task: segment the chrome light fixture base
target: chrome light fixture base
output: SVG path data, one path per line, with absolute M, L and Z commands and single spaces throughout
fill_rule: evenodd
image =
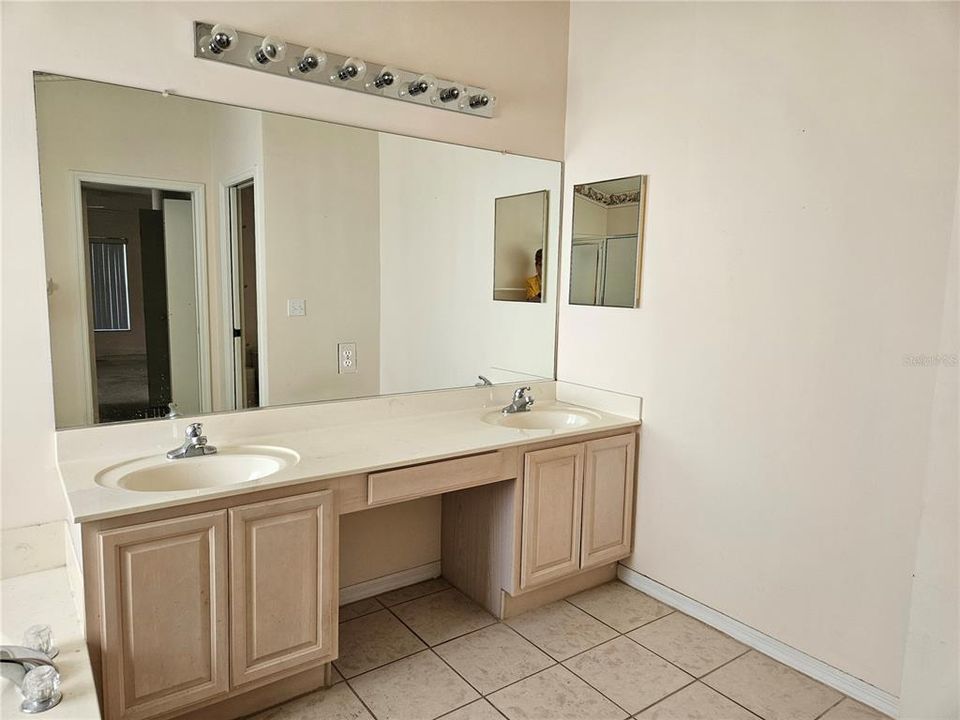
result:
M 489 90 L 449 79 L 437 78 L 435 85 L 425 92 L 411 93 L 404 90 L 426 75 L 421 72 L 405 70 L 392 65 L 366 61 L 364 75 L 345 79 L 337 77 L 336 70 L 354 57 L 326 51 L 324 67 L 312 69 L 317 46 L 307 46 L 286 42 L 286 60 L 262 63 L 250 61 L 261 47 L 266 36 L 236 30 L 237 40 L 218 53 L 210 52 L 208 48 L 214 23 L 194 21 L 194 54 L 196 58 L 243 68 L 254 71 L 388 98 L 426 107 L 455 112 L 476 117 L 491 118 L 495 116 L 496 98 Z M 300 66 L 308 49 L 311 51 L 311 61 Z M 391 79 L 389 83 L 376 81 L 384 76 L 384 70 Z M 455 97 L 451 97 L 450 88 L 456 89 Z M 447 96 L 441 100 L 441 88 Z

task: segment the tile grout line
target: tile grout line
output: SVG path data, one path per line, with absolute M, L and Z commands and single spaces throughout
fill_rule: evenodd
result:
M 462 635 L 431 648 L 440 659 L 469 684 L 485 699 L 490 695 L 494 694 L 510 686 L 534 676 L 561 663 L 557 661 L 542 649 L 523 636 L 513 628 L 501 621 L 496 621 L 495 623 Z M 523 641 L 529 643 L 532 647 L 552 661 L 549 665 L 512 681 L 501 687 L 485 693 L 471 683 L 450 663 L 438 653 L 436 653 L 435 647 L 451 642 L 455 639 L 460 639 L 489 628 L 498 625 L 506 628 L 514 633 Z
M 816 717 L 814 720 L 819 720 L 845 700 L 849 697 L 843 694 L 842 697 Z
M 731 702 L 749 712 L 762 720 L 765 720 L 765 718 L 742 703 L 721 690 L 704 682 L 706 678 L 726 666 L 742 658 L 751 652 L 759 652 L 749 647 L 746 651 L 710 671 L 699 678 L 698 679 L 704 686 L 717 693 Z
M 672 608 L 671 612 L 642 624 L 625 632 L 621 632 L 615 628 L 609 625 L 582 608 L 567 600 L 574 607 L 600 622 L 618 634 L 619 637 L 624 637 L 642 647 L 677 669 L 683 672 L 695 680 L 700 679 L 667 658 L 659 654 L 628 635 L 638 629 L 645 627 L 676 613 L 680 612 Z M 565 662 L 578 656 L 597 648 L 606 643 L 610 642 L 617 638 L 611 638 L 577 653 L 561 662 Z
M 432 590 L 405 600 L 398 601 L 389 605 L 383 602 L 380 598 L 390 593 L 403 589 L 403 587 L 393 591 L 389 591 L 373 597 L 383 606 L 384 609 L 388 609 L 411 602 L 452 589 L 457 589 L 452 585 L 447 584 L 447 587 Z M 426 582 L 430 582 L 433 580 L 423 581 Z
M 350 684 L 350 680 L 344 677 L 343 681 L 350 691 L 353 694 L 374 720 L 379 720 L 374 712 L 360 696 L 356 689 Z
M 691 682 L 687 683 L 650 704 L 642 708 L 635 713 L 634 713 L 629 717 L 634 718 L 645 711 L 658 705 L 662 702 L 690 687 L 697 684 L 698 680 L 694 678 Z
M 435 645 L 431 645 L 429 641 L 421 636 L 395 612 L 393 610 L 393 606 L 384 608 L 393 614 L 393 616 L 421 641 L 425 644 L 428 649 L 432 649 Z M 488 613 L 487 613 L 492 619 L 492 621 L 486 625 L 468 631 L 436 643 L 436 646 L 461 638 L 465 636 L 496 624 L 500 622 L 494 617 Z M 457 590 L 457 592 L 462 595 L 464 594 Z M 418 600 L 421 598 L 417 598 L 414 600 Z M 456 590 L 455 588 L 448 588 Z
M 634 628 L 630 629 L 627 633 L 623 633 L 608 624 L 599 618 L 593 615 L 588 611 L 572 602 L 569 597 L 562 599 L 566 602 L 615 631 L 619 633 L 620 636 L 626 637 L 671 665 L 675 667 L 690 676 L 694 678 L 694 682 L 700 682 L 704 685 L 745 710 L 758 717 L 761 717 L 745 706 L 716 688 L 701 681 L 708 676 L 719 670 L 723 667 L 741 658 L 753 650 L 755 649 L 747 646 L 743 652 L 728 660 L 700 676 L 697 677 L 687 671 L 683 668 L 658 653 L 627 634 L 650 625 L 674 614 L 679 613 L 687 617 L 691 617 L 673 607 L 659 601 L 658 602 L 665 607 L 670 608 L 670 611 L 664 615 L 642 624 Z M 849 697 L 842 693 L 841 692 L 842 698 L 811 720 L 820 720 L 823 716 L 837 705 L 844 699 Z M 652 705 L 637 712 L 642 712 L 665 699 L 666 698 L 693 684 L 694 683 L 690 683 L 662 698 Z M 568 659 L 567 660 L 599 647 L 597 644 L 596 646 L 580 652 Z M 735 640 L 725 633 L 714 628 L 711 628 L 725 637 Z M 810 678 L 809 677 L 804 674 L 804 677 Z M 764 654 L 757 651 L 760 655 Z M 643 592 L 638 590 L 637 590 L 637 592 Z M 612 640 L 604 641 L 609 642 Z M 561 662 L 567 662 L 565 660 Z
M 491 623 L 443 640 L 432 645 L 420 635 L 393 610 L 398 607 L 434 595 L 451 590 L 464 595 L 452 585 L 388 606 L 381 602 L 378 595 L 372 598 L 383 607 L 343 622 L 348 622 L 369 616 L 381 610 L 386 610 L 421 642 L 425 647 L 348 678 L 344 677 L 344 682 L 374 719 L 378 718 L 352 685 L 351 681 L 364 675 L 428 650 L 479 696 L 438 716 L 438 720 L 481 700 L 488 703 L 499 716 L 508 717 L 490 700 L 491 696 L 559 665 L 566 671 L 631 718 L 652 708 L 669 698 L 699 683 L 704 687 L 726 699 L 752 715 L 763 720 L 761 716 L 706 682 L 706 678 L 755 650 L 748 648 L 698 677 L 627 634 L 677 613 L 684 613 L 661 602 L 670 612 L 622 632 L 565 597 L 562 601 L 614 632 L 614 636 L 559 661 L 542 647 L 505 621 L 494 618 Z M 618 638 L 624 637 L 686 675 L 691 680 L 633 714 L 569 667 L 564 664 Z M 496 625 L 504 626 L 552 661 L 550 665 L 530 673 L 488 693 L 484 693 L 441 656 L 435 649 L 440 646 L 482 631 Z M 811 720 L 820 720 L 849 696 L 841 693 L 841 697 Z M 720 632 L 725 638 L 730 636 Z
M 633 717 L 634 714 L 609 697 L 596 687 L 584 678 L 579 675 L 572 670 L 561 663 L 559 664 L 562 668 L 571 674 L 597 693 L 606 700 L 621 710 L 626 714 L 626 720 Z
M 663 603 L 659 603 L 665 607 L 670 608 L 670 612 L 640 625 L 627 631 L 626 633 L 620 631 L 593 615 L 588 611 L 572 602 L 569 598 L 564 598 L 564 601 L 618 633 L 619 637 L 624 637 L 650 652 L 693 679 L 690 682 L 665 696 L 634 714 L 628 713 L 628 717 L 633 717 L 637 714 L 646 710 L 661 702 L 665 699 L 698 682 L 724 697 L 753 715 L 759 717 L 748 708 L 709 685 L 702 683 L 702 679 L 730 663 L 742 657 L 752 650 L 748 646 L 743 652 L 728 660 L 699 677 L 693 675 L 675 663 L 631 637 L 627 634 L 636 630 L 650 625 L 676 613 L 684 614 L 677 609 Z M 615 639 L 616 638 L 612 638 L 604 642 L 582 651 L 559 663 L 565 667 L 564 663 L 573 658 L 579 656 Z M 574 671 L 567 668 L 582 680 L 592 687 L 589 682 L 582 678 Z M 611 702 L 614 702 L 608 698 L 599 689 L 593 688 Z M 720 633 L 726 637 L 730 637 L 724 633 Z M 813 720 L 818 720 L 821 715 Z M 826 712 L 834 706 L 831 706 Z

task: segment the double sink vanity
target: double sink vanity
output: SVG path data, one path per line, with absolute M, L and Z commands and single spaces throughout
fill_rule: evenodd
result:
M 617 561 L 630 553 L 639 408 L 630 412 L 631 399 L 560 383 L 536 383 L 534 406 L 511 414 L 501 411 L 513 388 L 506 386 L 285 408 L 204 418 L 203 428 L 216 452 L 171 460 L 166 456 L 188 429 L 200 441 L 188 419 L 60 432 L 60 471 L 81 537 L 87 643 L 106 719 L 238 717 L 323 685 L 338 654 L 339 516 L 442 494 L 442 574 L 451 584 L 501 619 L 613 578 Z M 556 399 L 566 391 L 578 404 Z
M 562 187 L 562 163 L 37 71 L 35 87 L 57 457 L 82 571 L 84 634 L 105 720 L 227 719 L 244 716 L 329 683 L 337 653 L 341 587 L 347 603 L 438 575 L 500 619 L 613 579 L 617 561 L 631 553 L 640 399 L 556 381 L 558 304 L 634 308 L 638 306 L 646 181 L 640 176 Z M 561 259 L 561 199 L 575 209 L 570 240 Z M 231 44 L 234 31 L 213 33 L 245 66 L 250 58 Z M 569 293 L 561 292 L 561 263 L 570 269 Z M 324 94 L 329 88 L 303 84 L 303 92 Z M 212 66 L 211 75 L 237 68 Z

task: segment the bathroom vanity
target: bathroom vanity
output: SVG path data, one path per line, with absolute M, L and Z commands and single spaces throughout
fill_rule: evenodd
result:
M 442 576 L 501 619 L 614 578 L 616 561 L 631 553 L 638 420 L 557 402 L 548 396 L 542 406 L 510 418 L 497 410 L 506 387 L 487 391 L 460 391 L 461 395 L 487 398 L 481 404 L 443 412 L 416 410 L 388 420 L 297 430 L 295 415 L 319 411 L 298 407 L 257 415 L 260 428 L 283 429 L 284 445 L 279 447 L 279 432 L 246 437 L 216 416 L 205 419 L 206 432 L 228 463 L 235 448 L 289 453 L 298 459 L 269 476 L 245 482 L 159 492 L 124 489 L 122 468 L 130 468 L 130 482 L 159 468 L 193 466 L 200 485 L 205 472 L 199 463 L 216 463 L 216 456 L 171 460 L 151 452 L 131 461 L 129 450 L 100 449 L 73 460 L 68 446 L 60 468 L 76 518 L 81 528 L 87 640 L 107 720 L 188 717 L 238 717 L 328 683 L 329 664 L 337 658 L 339 516 L 442 494 Z M 133 445 L 146 438 L 146 426 L 124 427 Z M 154 436 L 176 425 L 181 431 L 187 422 L 154 423 Z M 101 427 L 76 433 L 105 433 Z
M 631 547 L 640 399 L 555 381 L 562 184 L 560 163 L 39 72 L 35 81 L 58 462 L 82 563 L 86 640 L 106 720 L 238 718 L 328 683 L 337 653 L 340 587 L 354 600 L 437 574 L 501 619 L 612 579 Z M 601 300 L 618 281 L 632 304 L 638 296 L 639 223 L 642 195 L 621 184 L 590 195 L 588 213 L 595 221 L 580 237 L 605 258 L 607 239 L 634 247 L 631 260 L 589 266 Z M 408 510 L 415 509 L 426 530 L 405 559 L 392 552 L 415 534 Z M 531 385 L 533 401 L 514 390 Z

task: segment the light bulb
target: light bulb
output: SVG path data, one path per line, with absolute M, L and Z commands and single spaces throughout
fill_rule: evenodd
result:
M 302 57 L 298 58 L 295 63 L 290 69 L 290 73 L 298 73 L 305 74 L 321 68 L 326 65 L 327 57 L 323 51 L 313 48 L 307 48 L 304 52 Z
M 486 107 L 495 105 L 495 98 L 484 93 L 478 93 L 469 97 L 468 104 L 470 108 L 475 109 L 485 108 Z
M 399 72 L 395 68 L 388 66 L 384 66 L 374 79 L 364 84 L 367 89 L 373 88 L 382 90 L 393 85 L 399 76 Z
M 263 40 L 260 46 L 251 53 L 251 61 L 261 65 L 265 65 L 269 63 L 282 61 L 286 55 L 286 43 L 280 38 L 273 36 L 267 36 Z
M 236 46 L 239 37 L 237 31 L 231 26 L 224 24 L 215 24 L 211 30 L 211 34 L 201 39 L 201 51 L 206 53 L 208 52 L 217 55 Z
M 461 97 L 464 91 L 460 88 L 452 85 L 451 87 L 443 88 L 438 95 L 440 101 L 444 103 L 448 103 L 456 100 Z
M 417 96 L 427 92 L 437 85 L 437 79 L 433 76 L 428 74 L 420 75 L 420 76 L 412 82 L 407 85 L 407 92 L 412 96 Z
M 347 82 L 363 78 L 366 73 L 366 66 L 363 60 L 351 57 L 346 59 L 342 65 L 337 69 L 335 74 L 330 77 L 332 81 L 341 80 L 339 81 Z

